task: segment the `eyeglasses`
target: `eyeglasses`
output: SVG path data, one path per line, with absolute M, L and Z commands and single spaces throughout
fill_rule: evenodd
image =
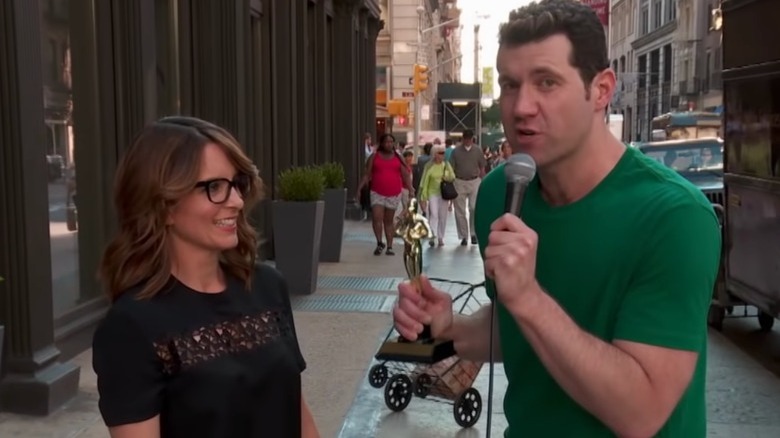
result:
M 206 194 L 210 202 L 217 204 L 225 203 L 229 199 L 232 189 L 236 189 L 238 193 L 243 199 L 249 194 L 251 183 L 249 175 L 239 174 L 232 181 L 225 178 L 220 178 L 196 182 L 195 188 L 204 188 Z

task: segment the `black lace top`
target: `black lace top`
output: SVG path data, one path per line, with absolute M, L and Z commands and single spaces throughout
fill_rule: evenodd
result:
M 306 366 L 298 345 L 286 284 L 276 270 L 266 266 L 258 266 L 250 293 L 237 278 L 229 278 L 227 290 L 217 294 L 199 293 L 176 281 L 169 291 L 149 300 L 137 300 L 134 291 L 124 294 L 112 307 L 95 333 L 93 345 L 93 365 L 98 377 L 99 405 L 104 421 L 109 427 L 138 422 L 160 415 L 162 437 L 213 438 L 300 437 L 301 413 L 301 373 Z

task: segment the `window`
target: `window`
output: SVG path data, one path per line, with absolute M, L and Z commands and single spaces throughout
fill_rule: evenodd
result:
M 724 83 L 727 109 L 725 127 L 725 135 L 727 159 L 727 172 L 770 178 L 780 178 L 780 76 L 776 76 L 738 81 L 731 81 Z
M 74 106 L 71 86 L 70 41 L 68 0 L 52 0 L 41 4 L 41 29 L 44 107 L 44 119 L 40 122 L 48 143 L 41 150 L 47 161 L 47 174 L 40 176 L 48 180 L 48 206 L 50 225 L 50 243 L 53 291 L 53 317 L 57 318 L 85 301 L 80 286 L 78 223 L 75 151 L 78 143 L 73 134 L 72 112 Z
M 664 4 L 665 14 L 665 22 L 670 22 L 675 20 L 677 16 L 676 13 L 677 6 L 675 0 L 665 0 L 665 6 Z
M 640 16 L 640 35 L 646 35 L 649 31 L 649 10 L 647 6 L 643 6 Z
M 662 4 L 661 0 L 655 0 L 653 7 L 653 24 L 652 29 L 654 30 L 662 26 L 663 22 L 662 21 Z
M 157 83 L 158 91 L 157 96 L 158 114 L 162 116 L 180 113 L 180 81 L 178 65 L 179 49 L 178 31 L 174 17 L 178 16 L 176 0 L 155 0 L 155 7 L 156 45 L 157 67 Z

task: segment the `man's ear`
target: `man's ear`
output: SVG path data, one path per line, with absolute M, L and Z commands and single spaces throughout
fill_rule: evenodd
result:
M 610 104 L 616 88 L 616 74 L 610 67 L 596 74 L 592 82 L 591 91 L 591 96 L 594 101 L 595 107 L 594 109 L 602 112 L 606 110 Z

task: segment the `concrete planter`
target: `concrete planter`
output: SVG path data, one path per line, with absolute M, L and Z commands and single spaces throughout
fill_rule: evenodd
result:
M 344 229 L 345 213 L 347 197 L 347 189 L 325 189 L 323 197 L 325 207 L 324 211 L 320 249 L 320 261 L 325 262 L 340 262 Z
M 307 295 L 316 292 L 317 283 L 323 218 L 325 207 L 325 201 L 303 202 L 273 201 L 273 218 L 274 256 L 276 267 L 284 276 L 288 284 L 290 293 L 298 295 Z

